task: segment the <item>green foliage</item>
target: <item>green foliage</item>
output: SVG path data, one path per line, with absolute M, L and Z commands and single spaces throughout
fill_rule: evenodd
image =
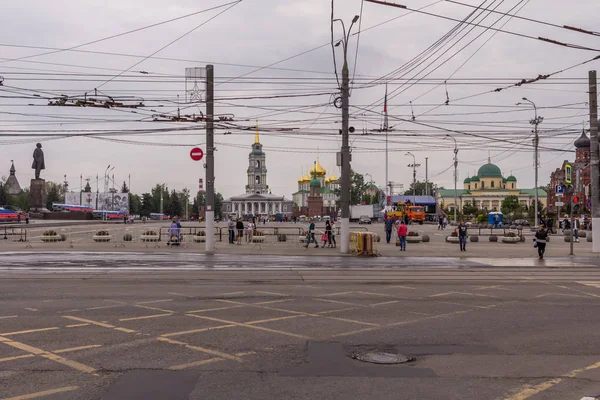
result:
M 404 192 L 405 197 L 406 196 L 413 195 L 413 185 L 415 189 L 415 195 L 420 196 L 424 196 L 426 192 L 426 188 L 428 189 L 427 194 L 428 192 L 431 196 L 433 192 L 433 183 L 431 182 L 427 182 L 427 186 L 425 182 L 417 181 L 415 183 L 411 183 L 409 189 Z
M 140 214 L 141 210 L 141 201 L 139 196 L 131 193 L 129 195 L 129 213 L 133 215 L 137 215 Z
M 477 214 L 478 210 L 478 208 L 471 202 L 465 202 L 463 205 L 463 213 L 464 215 Z
M 121 193 L 129 193 L 130 191 L 130 190 L 125 181 L 124 180 L 121 188 Z
M 64 199 L 65 193 L 65 189 L 62 184 L 58 184 L 48 181 L 45 186 L 46 194 L 46 208 L 51 211 L 52 207 L 52 203 L 61 203 Z
M 150 214 L 153 212 L 152 209 L 153 196 L 149 193 L 143 193 L 141 198 L 139 211 L 139 215 L 143 217 L 150 217 Z
M 222 195 L 218 192 L 215 195 L 215 217 L 221 219 L 222 217 L 221 212 L 222 204 L 224 199 Z
M 501 208 L 502 213 L 509 216 L 513 216 L 519 212 L 522 212 L 522 208 L 519 202 L 519 197 L 512 195 L 508 196 L 502 201 Z
M 29 189 L 25 189 L 18 195 L 13 197 L 9 196 L 8 197 L 8 201 L 9 205 L 13 206 L 22 210 L 25 211 L 29 210 L 30 206 L 30 194 Z
M 177 216 L 181 216 L 183 212 L 183 207 L 180 193 L 173 190 L 170 195 L 170 201 L 168 207 L 164 209 L 164 213 L 169 215 L 172 217 Z

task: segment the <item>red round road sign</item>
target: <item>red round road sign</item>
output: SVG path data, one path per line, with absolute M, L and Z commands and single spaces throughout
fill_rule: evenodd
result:
M 190 152 L 190 156 L 192 160 L 196 161 L 200 161 L 203 157 L 204 154 L 202 149 L 197 147 L 194 147 Z

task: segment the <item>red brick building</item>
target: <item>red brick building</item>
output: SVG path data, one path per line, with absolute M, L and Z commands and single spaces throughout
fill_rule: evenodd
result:
M 310 193 L 307 198 L 308 214 L 307 216 L 311 218 L 314 217 L 323 215 L 323 200 L 321 194 L 321 184 L 317 177 L 315 172 L 310 183 Z
M 571 199 L 571 195 L 565 194 L 562 198 L 556 197 L 556 186 L 564 184 L 564 174 L 565 164 L 571 164 L 573 171 L 573 185 L 575 188 L 575 192 L 580 198 L 580 209 L 582 214 L 589 213 L 590 209 L 586 193 L 590 193 L 590 140 L 587 136 L 584 129 L 581 135 L 574 143 L 576 150 L 575 162 L 565 160 L 560 168 L 556 169 L 550 176 L 550 184 L 548 192 L 548 204 L 547 208 L 549 213 L 556 213 L 558 210 L 554 203 L 560 200 L 566 205 L 570 204 Z M 579 174 L 579 181 L 576 180 Z

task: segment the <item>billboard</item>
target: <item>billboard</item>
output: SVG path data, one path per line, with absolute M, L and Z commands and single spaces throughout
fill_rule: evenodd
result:
M 82 192 L 84 193 L 76 192 L 69 192 L 65 194 L 65 204 L 74 205 L 85 205 L 98 210 L 121 211 L 127 212 L 129 209 L 129 193 L 104 193 Z

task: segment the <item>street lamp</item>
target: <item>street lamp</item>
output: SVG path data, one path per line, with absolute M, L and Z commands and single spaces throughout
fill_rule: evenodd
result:
M 416 164 L 416 159 L 413 153 L 409 152 L 408 152 L 404 155 L 409 155 L 413 157 L 413 164 L 409 164 L 408 166 L 413 168 L 413 205 L 416 205 L 416 167 L 420 166 L 420 164 Z
M 457 158 L 458 150 L 457 143 L 456 139 L 452 136 L 448 134 L 446 134 L 445 139 L 450 138 L 454 140 L 454 146 L 455 144 L 454 151 L 454 221 L 456 224 L 457 220 L 457 168 L 458 162 Z
M 342 169 L 341 180 L 341 253 L 348 253 L 349 249 L 349 229 L 350 207 L 350 158 L 349 135 L 349 71 L 347 57 L 348 44 L 352 26 L 358 21 L 359 17 L 357 14 L 352 20 L 349 30 L 346 32 L 345 26 L 343 21 L 339 19 L 332 20 L 332 24 L 336 21 L 341 23 L 343 30 L 343 39 L 334 46 L 343 45 L 343 53 L 344 61 L 342 71 L 342 83 L 341 87 L 342 107 L 342 143 L 340 156 Z
M 535 177 L 535 227 L 538 228 L 538 177 L 539 155 L 538 149 L 539 143 L 538 129 L 538 125 L 543 121 L 543 117 L 539 117 L 537 113 L 537 107 L 535 103 L 525 97 L 521 99 L 529 103 L 533 106 L 535 115 L 534 119 L 530 120 L 530 124 L 534 126 L 534 137 L 533 141 L 534 145 L 534 155 Z M 515 105 L 520 105 L 524 103 L 519 102 Z

